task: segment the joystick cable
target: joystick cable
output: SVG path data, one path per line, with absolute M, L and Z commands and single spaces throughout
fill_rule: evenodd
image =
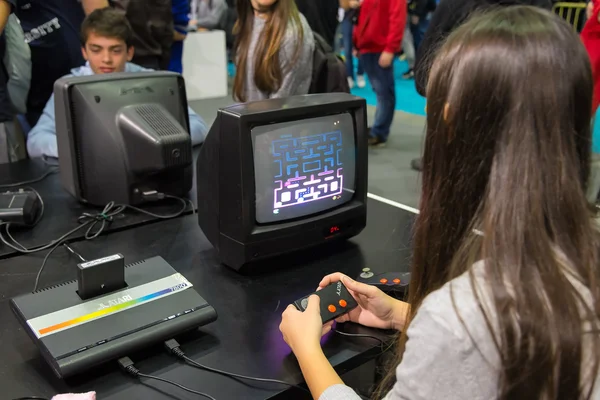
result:
M 311 391 L 301 386 L 280 380 L 265 378 L 259 378 L 228 372 L 201 364 L 186 356 L 179 344 L 174 338 L 164 342 L 166 350 L 170 353 L 184 361 L 190 365 L 200 369 L 226 376 L 228 377 L 265 383 L 272 383 L 286 386 L 296 388 L 309 393 Z
M 364 338 L 368 338 L 376 340 L 380 343 L 381 346 L 386 346 L 388 343 L 382 339 L 377 337 L 373 335 L 363 334 L 357 334 L 344 332 L 336 329 L 334 329 L 334 332 L 340 335 L 350 337 Z
M 215 398 L 205 393 L 200 392 L 189 388 L 176 382 L 155 376 L 142 373 L 135 367 L 133 361 L 128 357 L 124 357 L 120 359 L 119 358 L 118 362 L 121 369 L 128 374 L 135 378 L 144 378 L 158 381 L 172 385 L 190 393 L 200 396 L 204 397 L 210 400 L 216 400 Z
M 181 207 L 174 213 L 163 215 L 154 213 L 134 206 L 118 204 L 111 202 L 104 207 L 101 212 L 94 213 L 84 212 L 77 220 L 79 225 L 48 244 L 36 246 L 29 248 L 18 242 L 12 235 L 10 231 L 10 223 L 0 221 L 0 242 L 19 253 L 26 254 L 31 254 L 46 250 L 49 250 L 43 260 L 35 281 L 33 292 L 38 290 L 40 277 L 50 256 L 74 234 L 85 229 L 84 240 L 93 240 L 100 236 L 113 221 L 114 217 L 126 211 L 127 209 L 159 219 L 172 219 L 183 215 L 187 210 L 191 202 L 186 199 L 161 193 L 154 191 L 144 192 L 144 199 L 151 202 L 167 199 L 171 199 L 176 200 L 181 203 Z M 38 192 L 31 188 L 27 188 L 35 193 L 40 201 L 41 209 L 39 214 L 32 226 L 37 225 L 43 216 L 44 210 L 44 203 Z M 192 202 L 192 210 L 194 209 Z

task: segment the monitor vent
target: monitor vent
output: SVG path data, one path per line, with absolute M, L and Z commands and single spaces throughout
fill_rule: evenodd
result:
M 151 104 L 147 105 L 141 105 L 136 108 L 137 112 L 148 125 L 161 137 L 167 137 L 179 135 L 181 132 L 181 128 L 172 121 L 164 112 L 162 108 L 156 105 Z

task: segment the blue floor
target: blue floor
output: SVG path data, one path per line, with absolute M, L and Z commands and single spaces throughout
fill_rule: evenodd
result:
M 425 116 L 425 110 L 426 100 L 416 92 L 414 79 L 404 80 L 401 75 L 408 70 L 407 62 L 396 60 L 394 64 L 394 72 L 396 84 L 396 110 L 403 111 L 409 113 Z M 367 86 L 361 89 L 356 87 L 352 90 L 352 94 L 365 98 L 368 105 L 376 106 L 376 97 L 367 78 Z M 229 62 L 228 69 L 229 76 L 235 76 L 235 68 L 233 64 Z

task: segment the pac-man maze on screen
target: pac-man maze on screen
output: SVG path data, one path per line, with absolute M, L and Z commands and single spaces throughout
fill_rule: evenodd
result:
M 343 189 L 343 168 L 342 155 L 343 147 L 341 130 L 333 132 L 295 138 L 290 135 L 277 140 L 272 143 L 272 155 L 276 166 L 274 202 L 274 210 L 327 198 L 339 199 Z

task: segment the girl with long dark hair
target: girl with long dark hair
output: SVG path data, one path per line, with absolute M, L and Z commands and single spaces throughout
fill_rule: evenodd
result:
M 361 305 L 337 322 L 350 321 L 373 327 L 400 329 L 398 359 L 379 391 L 387 399 L 600 399 L 598 383 L 600 355 L 600 301 L 599 234 L 585 195 L 590 168 L 592 83 L 591 67 L 585 49 L 571 27 L 548 11 L 526 6 L 501 8 L 475 17 L 453 32 L 435 59 L 427 87 L 428 109 L 421 204 L 415 228 L 412 274 L 408 304 L 393 299 L 371 286 L 360 284 L 339 273 L 324 277 L 321 288 L 341 280 Z M 312 296 L 304 314 L 291 306 L 284 312 L 280 330 L 296 355 L 313 397 L 323 399 L 360 399 L 349 387 L 345 387 L 321 351 L 319 340 L 332 326 L 322 326 L 317 296 Z
M 294 0 L 237 0 L 238 20 L 233 32 L 237 35 L 236 50 L 236 75 L 233 88 L 234 99 L 242 102 L 307 94 L 311 83 L 314 45 L 314 36 L 304 16 L 299 13 Z

